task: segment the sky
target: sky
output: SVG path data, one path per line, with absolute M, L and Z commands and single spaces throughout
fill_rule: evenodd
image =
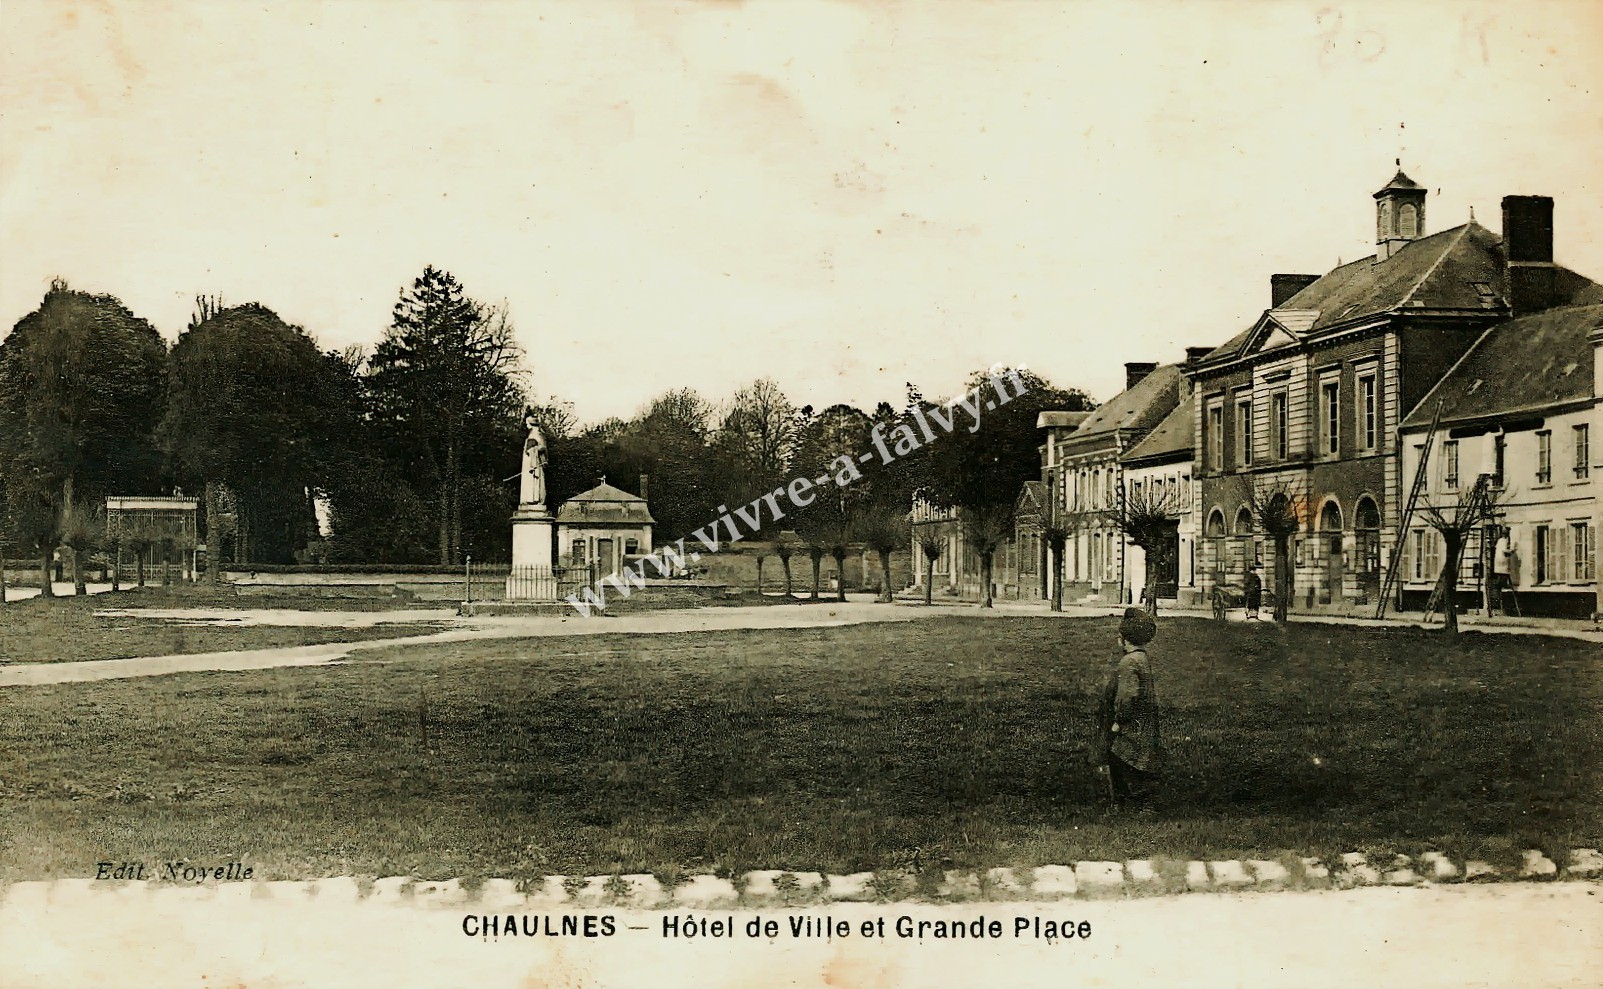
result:
M 511 308 L 534 397 L 568 400 L 583 421 L 630 414 L 664 389 L 689 385 L 718 402 L 758 376 L 772 376 L 798 405 L 900 403 L 908 381 L 932 395 L 954 394 L 972 370 L 1017 364 L 1104 401 L 1122 387 L 1124 361 L 1180 361 L 1186 346 L 1221 344 L 1268 306 L 1270 273 L 1323 271 L 1374 252 L 1373 194 L 1401 167 L 1429 190 L 1427 233 L 1476 219 L 1497 231 L 1503 194 L 1553 195 L 1557 260 L 1603 281 L 1603 5 L 1589 3 L 1001 2 L 472 2 L 88 2 L 8 0 L 0 7 L 0 329 L 35 309 L 52 278 L 118 298 L 174 340 L 202 294 L 267 305 L 330 348 L 378 341 L 399 293 L 429 264 L 455 273 L 472 297 Z

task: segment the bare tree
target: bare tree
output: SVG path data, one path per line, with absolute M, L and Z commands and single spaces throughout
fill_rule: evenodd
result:
M 1109 514 L 1109 523 L 1132 543 L 1143 550 L 1145 561 L 1144 599 L 1149 612 L 1155 616 L 1158 611 L 1157 598 L 1158 576 L 1172 560 L 1177 548 L 1175 529 L 1179 517 L 1177 497 L 1168 485 L 1155 483 L 1137 484 L 1121 482 L 1118 505 Z
M 1465 544 L 1473 531 L 1495 517 L 1496 492 L 1489 486 L 1489 475 L 1480 475 L 1470 490 L 1459 494 L 1451 505 L 1438 505 L 1427 498 L 1422 504 L 1421 511 L 1426 524 L 1441 536 L 1444 546 L 1441 569 L 1436 584 L 1436 590 L 1444 620 L 1444 632 L 1450 636 L 1458 634 L 1456 596 L 1460 565 Z
M 1290 547 L 1292 539 L 1302 526 L 1302 518 L 1306 516 L 1307 495 L 1291 482 L 1283 480 L 1263 481 L 1255 484 L 1243 476 L 1241 480 L 1243 502 L 1247 505 L 1255 527 L 1271 540 L 1274 556 L 1274 620 L 1280 624 L 1286 621 L 1291 593 L 1291 578 Z

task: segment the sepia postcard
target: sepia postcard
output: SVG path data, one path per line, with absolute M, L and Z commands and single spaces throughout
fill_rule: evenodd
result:
M 0 984 L 10 989 L 365 987 L 1595 987 L 1603 945 L 1603 6 L 1590 2 L 1162 0 L 9 0 L 0 7 Z

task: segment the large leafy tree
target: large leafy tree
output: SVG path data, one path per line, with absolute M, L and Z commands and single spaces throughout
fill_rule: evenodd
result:
M 432 508 L 439 564 L 459 563 L 465 547 L 464 518 L 471 517 L 480 525 L 503 529 L 511 507 L 509 494 L 498 496 L 500 506 L 481 504 L 496 483 L 517 471 L 525 401 L 518 379 L 520 354 L 505 309 L 489 307 L 470 298 L 454 276 L 430 266 L 402 293 L 392 312 L 392 321 L 368 362 L 367 386 L 371 413 L 390 463 L 413 480 L 416 491 Z
M 794 405 L 772 379 L 763 378 L 735 392 L 713 439 L 713 445 L 723 482 L 733 504 L 761 496 L 788 480 L 788 472 L 795 457 L 808 410 Z
M 111 296 L 79 292 L 57 279 L 45 295 L 39 308 L 21 319 L 0 345 L 0 463 L 13 539 L 40 557 L 45 571 L 67 528 L 73 528 L 74 542 L 85 548 L 91 543 L 75 520 L 107 493 L 154 492 L 161 483 L 162 459 L 154 435 L 162 411 L 166 347 L 154 328 Z M 51 593 L 47 572 L 42 593 Z
M 323 354 L 302 328 L 288 324 L 269 308 L 255 303 L 233 307 L 203 306 L 173 349 L 166 415 L 161 432 L 179 482 L 205 488 L 209 553 L 214 562 L 221 554 L 219 518 L 223 503 L 233 506 L 234 562 L 291 562 L 316 531 L 312 500 L 316 492 L 326 490 L 336 467 L 342 463 L 357 416 L 348 370 L 338 355 Z
M 1085 411 L 1095 405 L 1083 391 L 1058 389 L 1029 370 L 1016 371 L 978 372 L 969 379 L 968 386 L 983 399 L 997 400 L 994 381 L 1004 380 L 1009 398 L 982 412 L 979 428 L 971 431 L 972 417 L 954 430 L 929 442 L 916 468 L 921 491 L 935 506 L 955 509 L 968 544 L 979 556 L 981 567 L 981 605 L 991 606 L 991 577 L 994 553 L 1012 531 L 1016 501 L 1025 482 L 1039 477 L 1041 468 L 1037 422 L 1040 413 L 1049 410 Z M 928 418 L 931 408 L 945 409 L 919 397 L 919 410 Z

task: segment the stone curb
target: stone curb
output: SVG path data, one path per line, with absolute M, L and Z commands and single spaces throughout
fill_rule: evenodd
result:
M 510 913 L 548 909 L 656 909 L 721 910 L 805 906 L 825 903 L 918 900 L 940 903 L 1079 900 L 1204 892 L 1259 892 L 1381 886 L 1401 887 L 1508 880 L 1531 882 L 1603 880 L 1603 855 L 1595 848 L 1575 848 L 1559 864 L 1536 849 L 1523 851 L 1518 868 L 1501 869 L 1478 859 L 1457 864 L 1438 851 L 1426 851 L 1416 860 L 1400 854 L 1376 866 L 1365 853 L 1348 852 L 1328 862 L 1316 857 L 1283 857 L 1278 859 L 1082 861 L 1072 865 L 944 871 L 928 878 L 901 870 L 835 875 L 777 870 L 753 870 L 733 880 L 711 875 L 689 876 L 669 885 L 650 873 L 590 876 L 547 876 L 533 886 L 492 878 L 471 889 L 458 879 L 431 882 L 403 876 L 375 878 L 365 891 L 355 878 L 198 884 L 100 881 L 79 878 L 16 882 L 0 887 L 0 904 L 16 908 L 59 907 L 87 897 L 110 895 L 131 903 L 148 897 L 167 904 L 263 898 L 297 904 L 354 905 L 365 903 Z

